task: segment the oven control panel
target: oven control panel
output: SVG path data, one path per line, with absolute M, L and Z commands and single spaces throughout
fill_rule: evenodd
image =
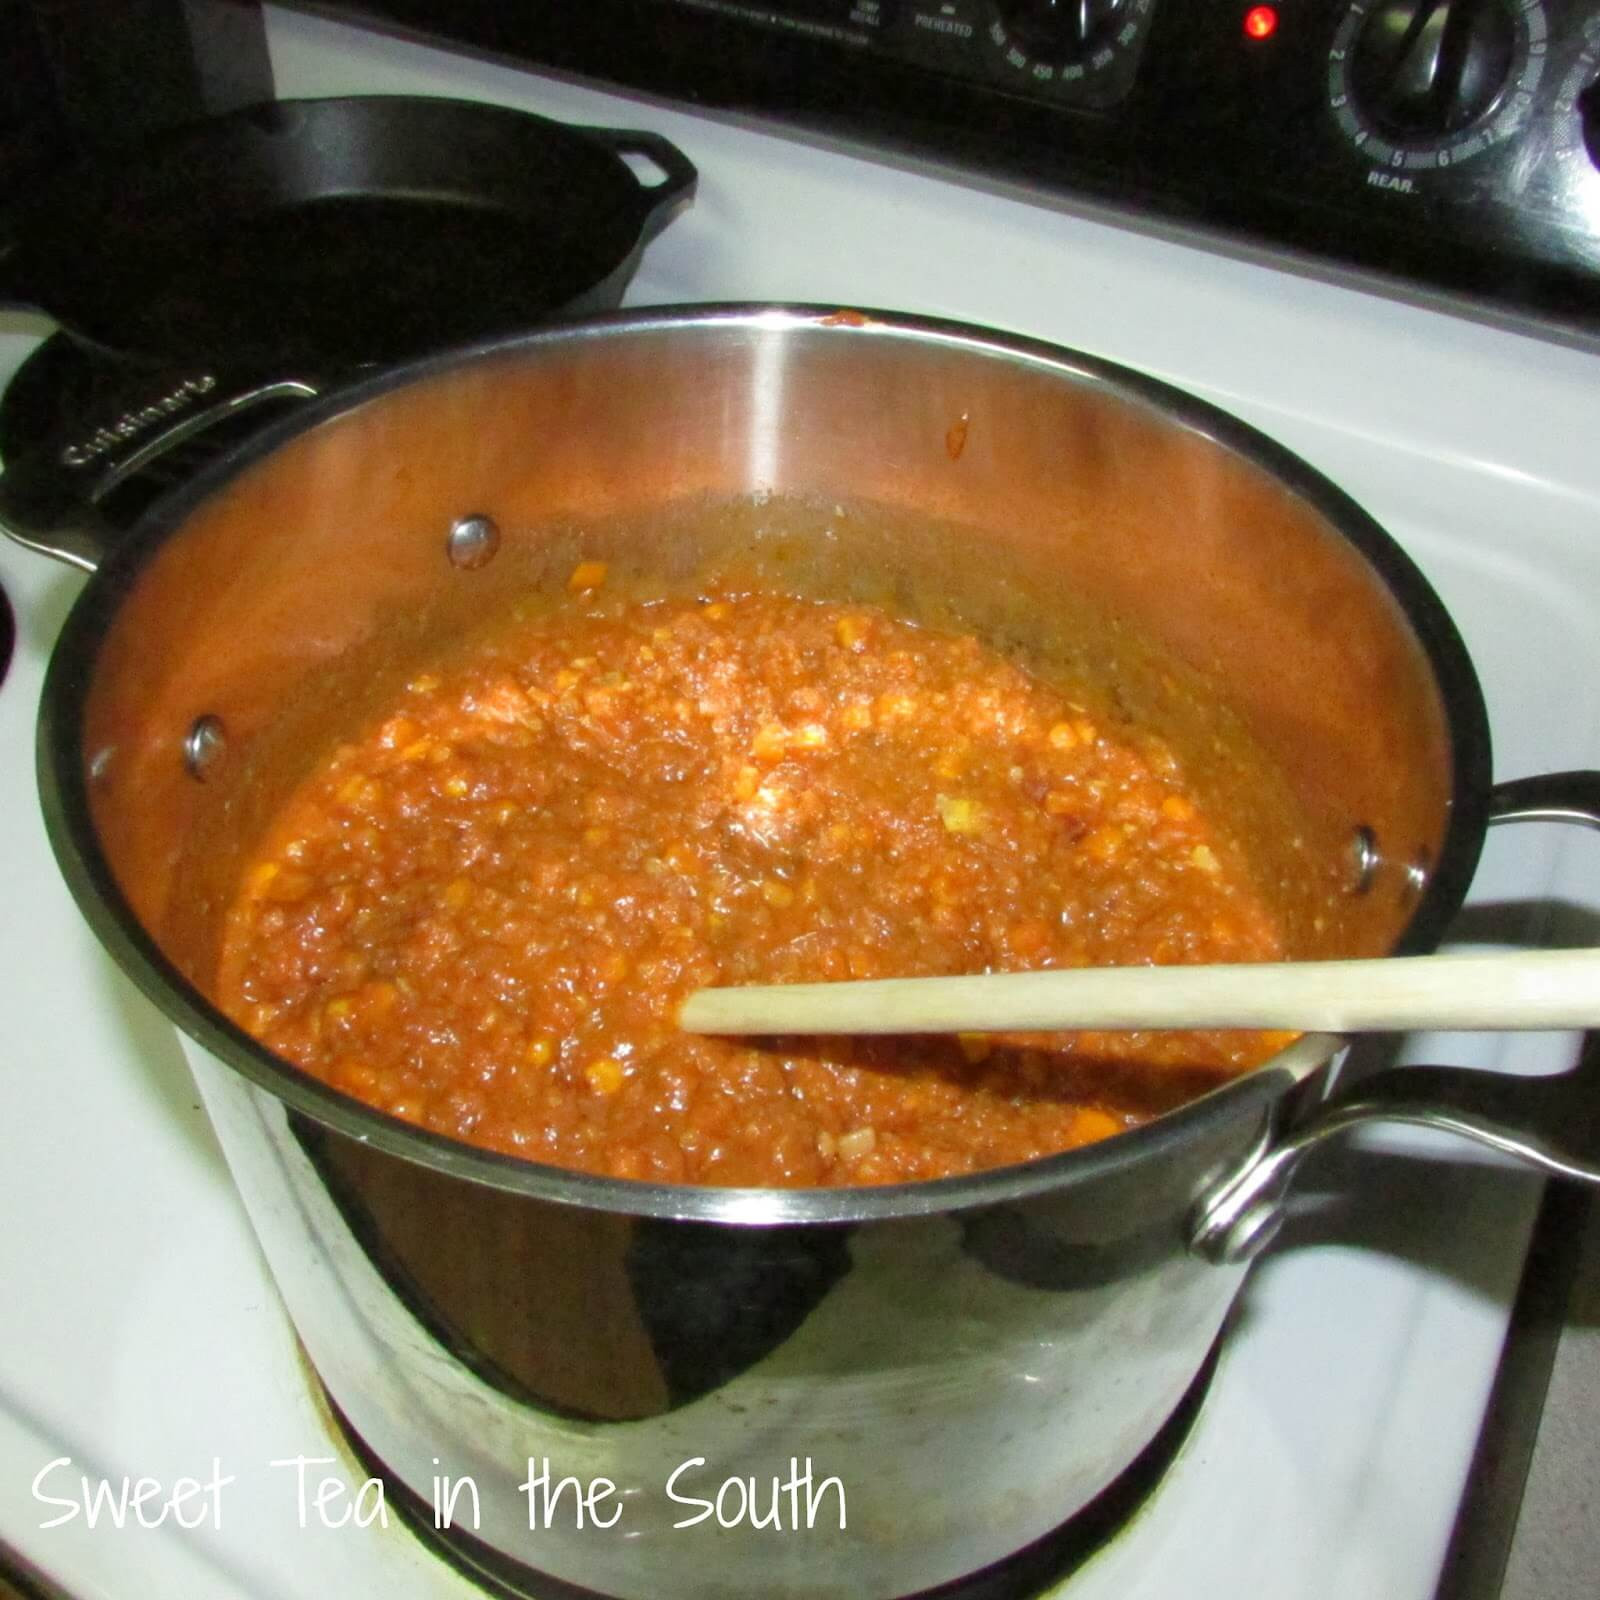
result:
M 831 40 L 843 48 L 863 49 L 889 59 L 1065 107 L 1111 107 L 1124 100 L 1134 81 L 1158 0 L 912 0 L 794 0 L 782 6 L 750 5 L 738 0 L 652 0 L 656 3 L 738 21 L 777 34 Z
M 496 0 L 358 0 L 332 9 L 523 61 L 708 105 L 769 116 L 1097 204 L 1140 224 L 1212 240 L 1600 343 L 1600 0 L 588 0 L 584 6 L 508 7 Z

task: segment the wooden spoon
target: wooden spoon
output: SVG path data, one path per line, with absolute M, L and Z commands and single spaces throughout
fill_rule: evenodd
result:
M 1578 949 L 1290 963 L 1102 967 L 999 974 L 703 989 L 689 996 L 679 1015 L 682 1029 L 704 1034 L 896 1034 L 1089 1029 L 1134 1030 L 1225 1028 L 1342 1032 L 1399 1031 L 1428 1028 L 1494 1030 L 1600 1027 L 1600 949 Z

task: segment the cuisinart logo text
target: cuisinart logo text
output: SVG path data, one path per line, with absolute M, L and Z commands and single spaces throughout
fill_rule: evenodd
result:
M 112 422 L 99 428 L 85 440 L 67 445 L 60 452 L 60 459 L 66 466 L 77 467 L 89 465 L 108 452 L 136 438 L 149 429 L 169 420 L 187 410 L 193 401 L 213 391 L 219 382 L 213 374 L 203 374 L 185 380 L 167 394 L 148 404 L 123 414 Z

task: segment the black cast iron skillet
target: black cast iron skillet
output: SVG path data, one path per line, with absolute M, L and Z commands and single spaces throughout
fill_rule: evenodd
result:
M 0 300 L 40 308 L 95 351 L 165 366 L 192 360 L 229 365 L 311 360 L 322 370 L 398 359 L 538 321 L 548 314 L 602 310 L 616 305 L 644 247 L 694 191 L 697 171 L 672 144 L 650 133 L 574 127 L 497 106 L 414 96 L 278 101 L 167 130 L 116 159 L 83 160 L 42 170 L 9 197 L 0 231 Z M 636 176 L 630 154 L 653 170 Z

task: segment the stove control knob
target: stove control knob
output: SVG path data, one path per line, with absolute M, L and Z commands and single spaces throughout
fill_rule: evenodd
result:
M 1362 20 L 1355 37 L 1349 75 L 1350 94 L 1370 122 L 1389 137 L 1407 141 L 1449 139 L 1494 108 L 1513 74 L 1517 49 L 1517 27 L 1510 0 L 1377 0 Z
M 1059 65 L 1083 61 L 1111 43 L 1124 14 L 1130 7 L 1130 0 L 997 0 L 996 8 L 1006 37 L 1031 60 Z

